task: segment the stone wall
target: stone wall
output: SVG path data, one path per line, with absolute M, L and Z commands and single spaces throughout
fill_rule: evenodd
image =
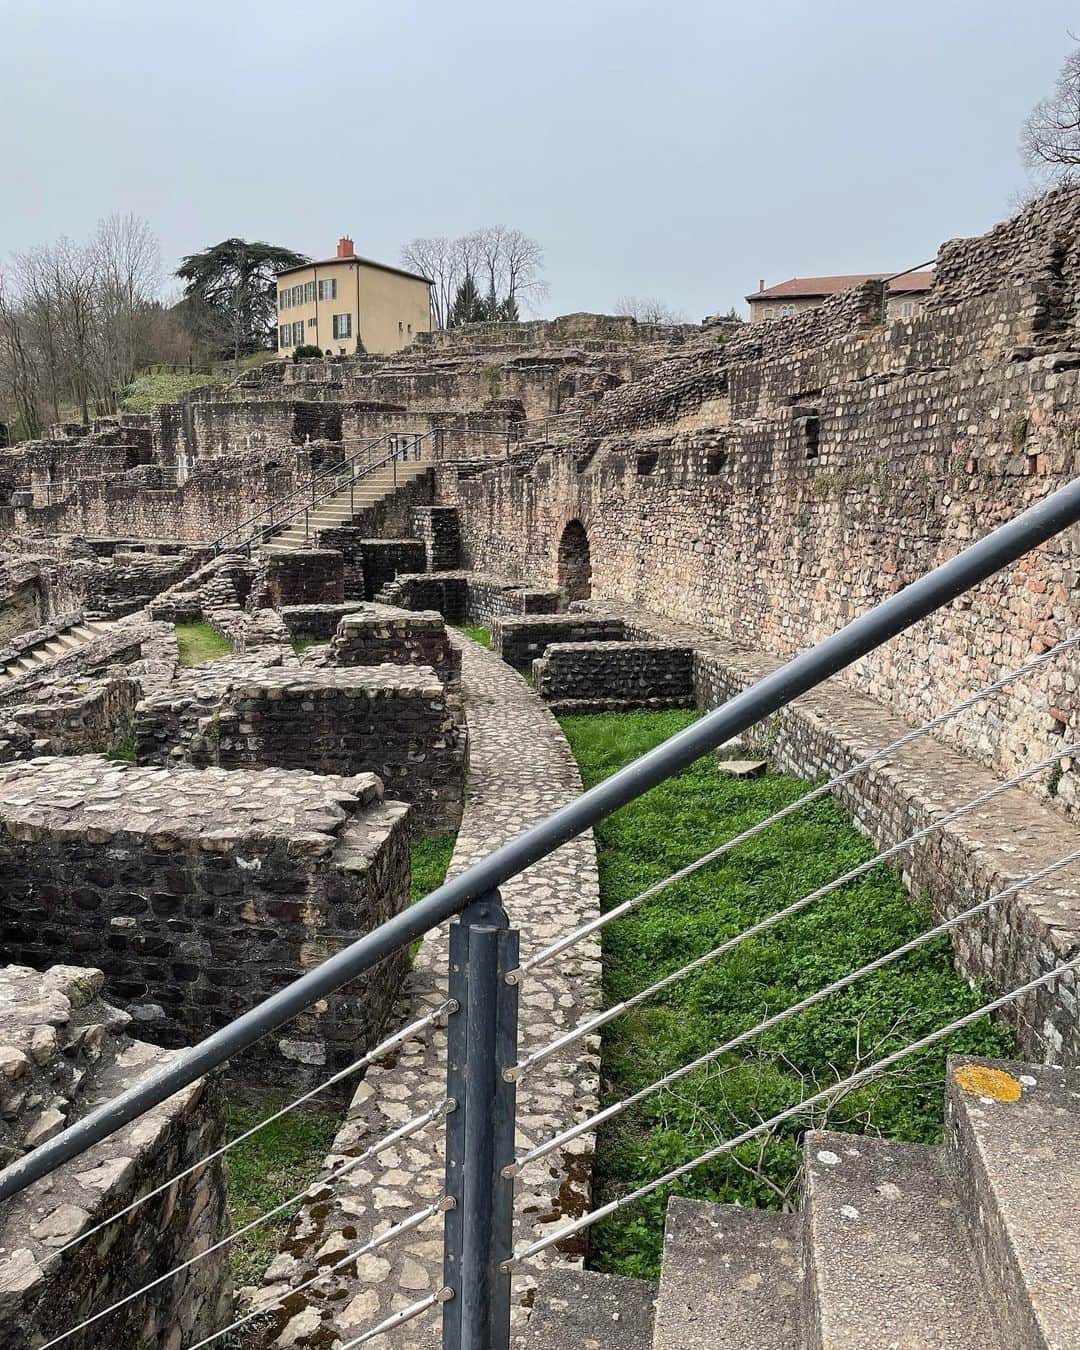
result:
M 136 710 L 136 756 L 139 763 L 165 765 L 181 763 L 236 769 L 270 766 L 333 775 L 378 773 L 389 796 L 414 805 L 417 825 L 432 832 L 455 828 L 460 818 L 468 740 L 458 698 L 449 694 L 431 668 L 390 665 L 345 669 L 304 665 L 267 667 L 256 658 L 230 658 L 179 673 L 176 681 L 142 702 Z
M 561 712 L 611 712 L 637 708 L 654 709 L 689 707 L 693 705 L 693 649 L 661 642 L 623 641 L 590 641 L 581 643 L 553 643 L 546 648 L 544 656 L 532 664 L 538 694 Z
M 1072 478 L 1080 466 L 1080 366 L 1073 318 L 1080 306 L 1070 246 L 1080 191 L 1056 193 L 984 240 L 945 246 L 948 268 L 931 310 L 914 320 L 883 323 L 872 282 L 802 317 L 763 323 L 720 344 L 689 343 L 646 376 L 606 396 L 585 420 L 585 433 L 576 446 L 548 449 L 531 465 L 439 466 L 438 500 L 460 510 L 465 563 L 478 571 L 558 587 L 562 536 L 577 521 L 588 537 L 593 595 L 636 604 L 716 633 L 735 644 L 788 656 L 822 638 Z M 1080 614 L 1080 537 L 1072 530 L 858 664 L 846 677 L 850 685 L 912 721 L 931 716 L 1075 628 Z M 971 713 L 949 724 L 941 735 L 998 772 L 1011 773 L 1080 731 L 1077 664 L 1051 665 L 1009 703 L 998 725 Z M 1069 763 L 1058 786 L 1058 805 L 1080 805 L 1077 770 Z
M 177 1045 L 202 1039 L 400 910 L 408 902 L 409 860 L 405 804 L 385 800 L 375 776 L 321 777 L 305 772 L 137 767 L 84 756 L 37 759 L 0 767 L 0 934 L 9 957 L 42 970 L 59 960 L 90 962 L 105 972 L 108 997 L 131 1013 L 142 1035 L 160 1044 Z M 405 967 L 402 953 L 269 1036 L 232 1063 L 231 1072 L 253 1091 L 279 1087 L 283 1071 L 297 1092 L 351 1061 L 378 1038 Z
M 22 726 L 34 738 L 33 753 L 71 755 L 108 752 L 132 735 L 134 727 L 134 709 L 143 692 L 142 681 L 121 673 L 87 681 L 62 682 L 42 692 L 34 703 L 5 709 L 5 717 Z
M 345 598 L 343 555 L 333 550 L 320 548 L 287 550 L 264 553 L 259 560 L 259 576 L 247 605 L 252 608 L 341 603 Z
M 451 570 L 461 566 L 461 549 L 460 526 L 456 509 L 448 507 L 429 507 L 413 510 L 413 533 L 423 542 L 425 550 L 425 571 Z
M 343 667 L 380 665 L 386 663 L 427 667 L 433 670 L 443 684 L 451 688 L 460 685 L 461 652 L 451 645 L 443 617 L 435 611 L 404 611 L 381 605 L 366 606 L 342 618 L 330 643 L 327 658 L 329 665 Z
M 489 627 L 497 618 L 508 615 L 557 613 L 561 603 L 559 592 L 521 584 L 496 576 L 460 571 L 432 574 L 402 574 L 392 583 L 384 587 L 377 597 L 380 602 L 406 609 L 432 609 L 441 613 L 448 622 L 459 624 L 466 623 Z
M 223 1238 L 227 1230 L 225 1167 L 218 1158 L 94 1234 L 90 1230 L 168 1177 L 179 1174 L 223 1144 L 224 1116 L 220 1085 L 201 1080 L 6 1203 L 0 1230 L 0 1348 L 26 1350 L 59 1336 L 90 1315 L 122 1299 Z M 0 1147 L 5 1162 L 48 1138 L 86 1113 L 102 1097 L 118 1094 L 164 1063 L 163 1051 L 127 1036 L 128 1016 L 101 1001 L 102 972 L 57 964 L 43 971 L 10 964 L 0 968 L 0 1038 L 4 1045 Z M 65 1343 L 80 1350 L 103 1346 L 179 1350 L 229 1321 L 231 1285 L 227 1250 L 196 1261 L 181 1278 L 172 1278 Z M 86 1232 L 87 1240 L 63 1250 Z
M 552 643 L 618 642 L 626 638 L 625 625 L 621 619 L 592 613 L 573 612 L 546 616 L 509 616 L 495 619 L 492 628 L 492 647 L 508 664 L 521 671 L 531 670 L 533 661 Z

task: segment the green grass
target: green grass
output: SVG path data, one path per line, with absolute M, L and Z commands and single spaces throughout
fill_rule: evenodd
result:
M 176 633 L 180 666 L 194 666 L 232 654 L 234 649 L 228 639 L 207 624 L 203 623 L 176 624 Z
M 226 1154 L 228 1175 L 228 1207 L 233 1230 L 303 1189 L 315 1179 L 342 1121 L 337 1114 L 295 1111 L 268 1126 Z M 296 1207 L 292 1206 L 229 1245 L 230 1261 L 235 1287 L 258 1282 L 275 1254 Z M 231 1105 L 227 1112 L 227 1137 L 232 1140 L 277 1110 L 275 1105 L 245 1106 Z
M 415 903 L 442 884 L 445 879 L 452 855 L 456 839 L 456 833 L 449 832 L 435 836 L 419 839 L 413 844 L 411 854 L 411 903 Z
M 468 637 L 488 649 L 492 649 L 492 636 L 490 628 L 478 626 L 454 625 Z
M 134 732 L 115 742 L 107 752 L 106 756 L 108 760 L 136 763 L 136 742 Z
M 305 650 L 310 647 L 318 645 L 325 639 L 294 639 L 291 644 L 295 654 L 298 656 Z
M 601 1129 L 595 1165 L 594 1200 L 600 1204 L 637 1187 L 986 1000 L 953 970 L 948 942 L 940 938 L 687 1078 Z M 605 1104 L 629 1094 L 926 929 L 926 914 L 907 895 L 896 871 L 879 867 L 616 1019 L 603 1031 L 602 1093 Z M 871 847 L 831 799 L 824 798 L 660 895 L 604 931 L 604 999 L 610 1006 L 873 855 Z M 808 785 L 785 775 L 741 782 L 720 775 L 711 755 L 597 827 L 602 905 L 607 910 L 802 794 Z M 598 1269 L 645 1278 L 658 1274 L 665 1202 L 673 1191 L 702 1199 L 776 1209 L 795 1201 L 805 1116 L 782 1125 L 764 1144 L 755 1139 L 594 1228 L 589 1260 Z M 983 1020 L 898 1066 L 891 1075 L 846 1096 L 812 1123 L 910 1141 L 935 1142 L 941 1138 L 944 1064 L 946 1053 L 1010 1054 L 1014 1040 L 1004 1028 Z M 695 719 L 696 713 L 671 712 L 567 717 L 562 722 L 588 788 Z

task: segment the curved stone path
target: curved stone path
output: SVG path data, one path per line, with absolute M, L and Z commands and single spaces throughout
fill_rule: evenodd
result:
M 251 1307 L 283 1299 L 265 1345 L 339 1347 L 391 1314 L 440 1288 L 442 1280 L 441 1220 L 437 1218 L 363 1258 L 297 1295 L 288 1291 L 441 1194 L 443 1172 L 442 1121 L 333 1183 L 322 1182 L 296 1218 Z M 449 873 L 454 875 L 582 791 L 576 763 L 554 718 L 522 678 L 493 653 L 454 633 L 463 655 L 463 693 L 470 735 L 469 795 Z M 444 1099 L 446 1031 L 433 1030 L 404 1047 L 392 1061 L 373 1067 L 360 1086 L 326 1164 L 327 1171 Z M 511 923 L 521 929 L 522 956 L 599 913 L 599 892 L 594 844 L 590 833 L 570 842 L 501 888 Z M 523 984 L 519 1018 L 522 1054 L 541 1046 L 600 1007 L 600 942 L 594 937 L 579 944 Z M 542 1141 L 596 1109 L 598 1102 L 599 1043 L 595 1038 L 550 1061 L 519 1085 L 518 1151 Z M 539 1236 L 588 1208 L 594 1138 L 590 1133 L 522 1172 L 516 1194 L 517 1242 Z M 447 933 L 445 925 L 422 942 L 400 1011 L 403 1023 L 442 1003 L 446 987 Z M 441 1344 L 437 1310 L 366 1343 L 378 1350 L 427 1350 Z M 515 1321 L 522 1322 L 534 1281 L 527 1272 L 515 1277 Z M 562 1253 L 552 1248 L 538 1262 L 581 1263 L 581 1248 Z

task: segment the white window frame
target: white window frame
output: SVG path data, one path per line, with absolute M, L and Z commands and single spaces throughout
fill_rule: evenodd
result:
M 278 292 L 278 305 L 279 311 L 288 308 L 288 293 L 287 289 L 283 289 Z
M 283 349 L 292 345 L 291 340 L 291 326 L 288 322 L 279 326 L 279 347 Z
M 315 281 L 313 280 L 308 282 L 304 283 L 304 303 L 314 303 L 316 298 L 316 288 Z
M 350 339 L 352 335 L 352 315 L 349 311 L 341 314 L 334 314 L 332 320 L 333 328 L 332 335 L 335 340 Z
M 304 320 L 295 320 L 292 326 L 292 345 L 297 346 L 302 344 L 304 340 Z
M 337 295 L 336 278 L 321 279 L 318 284 L 318 298 L 321 300 L 331 300 L 336 299 Z

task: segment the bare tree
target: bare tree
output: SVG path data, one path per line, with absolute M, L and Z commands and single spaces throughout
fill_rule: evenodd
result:
M 417 237 L 401 248 L 401 263 L 434 282 L 431 291 L 432 314 L 437 327 L 445 329 L 455 293 L 460 280 L 460 256 L 456 241 L 443 235 L 427 238 Z
M 617 302 L 614 309 L 616 316 L 631 317 L 642 323 L 666 325 L 684 324 L 688 321 L 685 313 L 678 311 L 658 298 L 647 298 L 631 296 L 623 296 Z
M 0 272 L 0 399 L 4 405 L 14 410 L 23 436 L 33 438 L 40 436 L 42 428 L 41 407 L 41 373 L 26 327 L 24 318 L 13 301 L 4 277 Z
M 1066 58 L 1059 73 L 1052 93 L 1036 104 L 1023 125 L 1020 143 L 1021 155 L 1027 167 L 1053 184 L 1075 181 L 1080 163 L 1080 46 Z
M 113 215 L 101 221 L 91 247 L 95 261 L 97 289 L 97 319 L 96 323 L 98 382 L 111 400 L 116 388 L 128 384 L 135 373 L 144 318 L 159 289 L 160 273 L 158 243 L 146 221 L 132 215 Z
M 463 287 L 470 291 L 474 287 L 483 302 L 486 317 L 515 317 L 521 305 L 540 298 L 547 290 L 542 278 L 543 252 L 541 245 L 521 231 L 500 225 L 480 228 L 453 239 L 443 236 L 413 239 L 401 249 L 401 262 L 433 280 L 432 311 L 437 327 L 449 327 L 454 303 Z

